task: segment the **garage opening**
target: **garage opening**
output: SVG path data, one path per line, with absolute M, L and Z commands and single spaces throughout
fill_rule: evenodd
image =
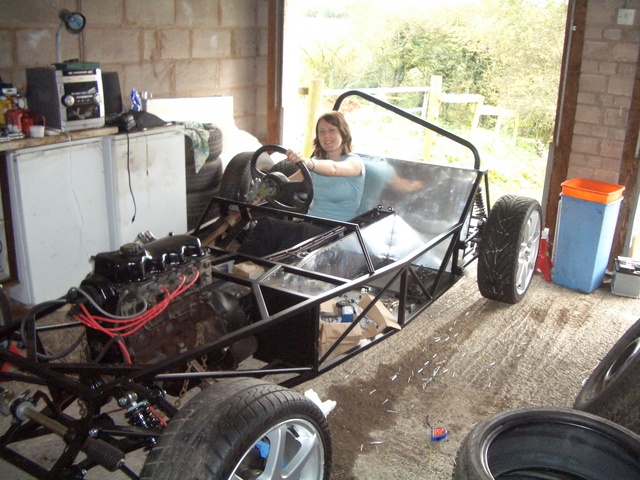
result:
M 527 0 L 516 2 L 453 0 L 445 3 L 414 0 L 385 1 L 337 0 L 285 0 L 282 94 L 283 114 L 282 142 L 285 146 L 300 150 L 309 148 L 317 115 L 332 108 L 334 99 L 348 89 L 363 89 L 472 141 L 478 147 L 484 166 L 491 170 L 491 200 L 507 193 L 519 193 L 542 201 L 549 147 L 553 134 L 567 12 L 567 0 Z M 456 151 L 439 151 L 439 143 L 406 124 L 394 123 L 379 112 L 366 110 L 356 102 L 349 106 L 348 115 L 357 151 L 418 160 L 433 156 L 451 164 L 458 161 Z

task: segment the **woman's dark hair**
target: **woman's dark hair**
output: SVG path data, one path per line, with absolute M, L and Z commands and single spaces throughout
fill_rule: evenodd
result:
M 321 146 L 318 137 L 318 126 L 321 119 L 332 125 L 337 127 L 342 138 L 342 155 L 346 155 L 352 151 L 352 139 L 350 129 L 342 113 L 335 111 L 331 111 L 320 116 L 316 124 L 314 144 L 314 150 L 311 156 L 320 159 L 326 159 L 328 155 L 326 151 Z

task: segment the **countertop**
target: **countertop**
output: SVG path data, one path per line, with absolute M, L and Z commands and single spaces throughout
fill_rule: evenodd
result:
M 109 127 L 94 128 L 60 133 L 59 135 L 47 136 L 40 138 L 32 138 L 28 137 L 23 139 L 0 142 L 0 152 L 12 151 L 24 148 L 35 147 L 59 143 L 95 137 L 99 136 L 110 135 L 118 133 L 118 128 L 115 126 L 107 126 Z

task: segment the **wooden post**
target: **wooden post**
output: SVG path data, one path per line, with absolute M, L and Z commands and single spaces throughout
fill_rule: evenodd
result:
M 319 79 L 315 79 L 311 81 L 308 93 L 307 102 L 307 118 L 305 132 L 303 152 L 303 156 L 307 157 L 311 156 L 313 149 L 313 141 L 315 137 L 315 127 L 318 115 L 319 106 L 321 101 L 324 84 L 323 80 Z
M 431 123 L 437 124 L 439 117 L 439 113 L 441 104 L 442 84 L 442 76 L 433 75 L 431 78 L 426 116 L 426 120 Z M 436 141 L 436 133 L 430 130 L 426 129 L 424 135 L 424 143 L 423 152 L 425 161 L 431 159 L 431 153 Z
M 480 96 L 480 99 L 475 104 L 474 117 L 472 121 L 471 130 L 471 132 L 472 138 L 475 133 L 476 129 L 478 128 L 482 110 L 484 103 L 484 96 Z

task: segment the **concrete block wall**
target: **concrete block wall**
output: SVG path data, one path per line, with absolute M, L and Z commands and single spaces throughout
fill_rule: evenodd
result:
M 568 178 L 584 177 L 617 184 L 621 167 L 623 145 L 625 140 L 633 89 L 640 49 L 640 0 L 593 0 L 588 2 L 585 41 L 581 69 L 578 100 L 571 155 L 569 161 Z M 636 9 L 633 25 L 619 25 L 617 19 L 620 8 Z
M 151 93 L 154 98 L 230 95 L 234 97 L 235 124 L 262 140 L 266 138 L 266 109 L 268 0 L 5 0 L 0 10 L 0 75 L 3 81 L 19 86 L 26 82 L 26 68 L 50 65 L 56 61 L 55 37 L 59 22 L 58 13 L 62 8 L 83 13 L 87 19 L 87 25 L 82 35 L 72 35 L 63 30 L 61 37 L 61 56 L 63 60 L 76 58 L 86 61 L 100 62 L 103 71 L 115 71 L 119 73 L 124 105 L 130 107 L 129 93 L 132 88 Z

